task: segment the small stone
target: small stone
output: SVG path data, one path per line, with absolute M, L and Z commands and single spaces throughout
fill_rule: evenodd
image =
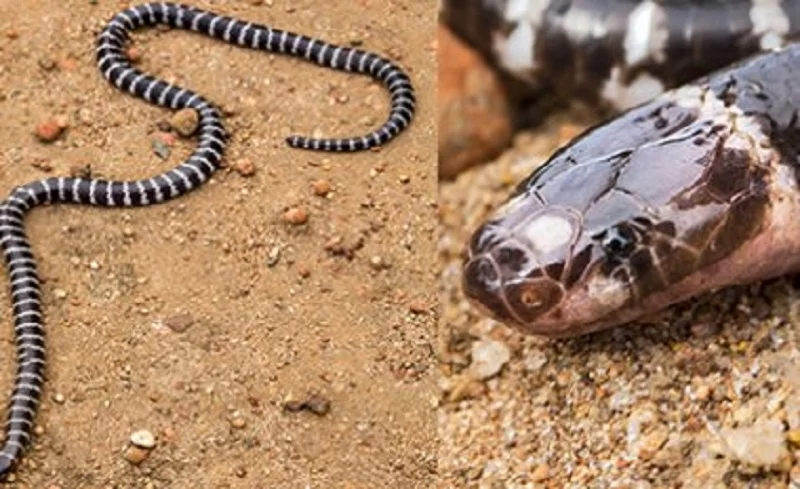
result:
M 539 464 L 534 469 L 531 474 L 531 482 L 541 482 L 547 480 L 549 477 L 549 466 L 545 464 Z
M 130 443 L 134 446 L 141 448 L 150 449 L 154 448 L 156 444 L 155 436 L 148 430 L 142 429 L 135 432 L 131 434 L 130 439 Z
M 88 179 L 92 177 L 91 166 L 90 164 L 76 164 L 70 166 L 69 171 L 71 177 L 76 178 L 83 178 Z
M 56 393 L 53 398 L 56 403 L 59 404 L 63 404 L 65 401 L 65 397 L 64 395 L 60 393 Z
M 233 168 L 234 170 L 244 177 L 249 177 L 254 175 L 257 169 L 251 159 L 243 158 L 234 163 Z
M 288 223 L 294 225 L 300 225 L 305 224 L 308 220 L 308 214 L 304 207 L 300 206 L 288 209 L 284 214 L 284 220 Z
M 154 152 L 157 156 L 163 160 L 169 158 L 170 153 L 170 149 L 168 145 L 158 138 L 153 138 L 152 143 L 151 141 L 151 146 Z
M 126 50 L 126 54 L 129 60 L 133 65 L 141 61 L 142 57 L 141 51 L 135 47 L 130 47 Z
M 56 63 L 54 59 L 50 58 L 43 58 L 38 61 L 39 66 L 44 70 L 47 71 L 53 71 L 56 67 Z
M 199 122 L 198 112 L 191 108 L 187 108 L 175 112 L 169 120 L 170 126 L 176 130 L 180 134 L 187 137 L 192 135 L 197 129 Z
M 424 300 L 413 300 L 409 305 L 409 309 L 411 313 L 418 314 L 423 314 L 428 311 L 428 307 Z
M 31 166 L 35 168 L 44 172 L 50 172 L 53 170 L 53 166 L 52 166 L 51 162 L 38 160 L 31 163 Z
M 126 237 L 133 237 L 135 234 L 134 230 L 129 226 L 125 226 L 124 228 L 123 226 L 123 235 Z
M 231 426 L 236 429 L 242 429 L 247 426 L 246 425 L 246 420 L 239 416 L 233 417 L 230 421 Z
M 479 380 L 486 380 L 498 374 L 506 363 L 510 360 L 510 351 L 507 345 L 503 342 L 492 340 L 480 340 L 472 344 L 472 363 L 470 367 L 470 371 L 473 377 Z
M 669 432 L 667 428 L 663 426 L 659 426 L 654 430 L 643 437 L 640 442 L 635 447 L 638 457 L 643 460 L 650 460 L 654 458 L 667 441 L 669 437 Z
M 174 316 L 169 317 L 164 320 L 164 324 L 168 327 L 173 331 L 177 333 L 182 333 L 186 331 L 195 322 L 191 315 L 187 314 L 179 314 Z
M 280 258 L 280 247 L 274 246 L 270 251 L 267 258 L 267 266 L 271 268 L 275 266 L 279 262 Z
M 62 134 L 65 128 L 60 125 L 57 121 L 50 119 L 42 122 L 35 127 L 35 136 L 42 142 L 49 143 L 56 141 Z
M 371 267 L 376 270 L 381 270 L 385 268 L 385 263 L 383 259 L 379 256 L 375 256 L 371 257 L 370 262 Z
M 130 445 L 125 449 L 124 456 L 125 460 L 134 465 L 138 465 L 145 461 L 149 457 L 150 451 L 136 446 Z
M 411 181 L 411 177 L 407 175 L 401 175 L 399 178 L 399 182 L 403 184 L 407 184 Z
M 65 290 L 61 289 L 55 289 L 53 293 L 54 293 L 54 296 L 58 299 L 64 299 L 67 297 L 67 293 Z
M 313 413 L 321 416 L 327 414 L 330 410 L 331 402 L 327 399 L 319 395 L 312 395 L 307 402 L 308 409 Z
M 489 160 L 497 155 L 510 143 L 513 130 L 510 114 L 510 104 L 498 76 L 476 51 L 470 48 L 444 26 L 438 26 L 438 88 L 437 92 L 438 122 L 438 164 L 439 176 L 443 179 L 451 179 L 466 168 Z
M 177 138 L 174 134 L 170 133 L 167 128 L 167 131 L 161 131 L 154 133 L 153 138 L 161 141 L 165 145 L 170 148 L 174 146 L 177 142 Z
M 708 385 L 704 384 L 697 387 L 695 394 L 696 399 L 701 402 L 705 402 L 709 400 L 714 390 Z
M 246 469 L 243 467 L 237 467 L 234 472 L 235 476 L 241 478 L 242 478 L 246 477 L 247 473 Z
M 800 429 L 793 429 L 795 430 L 790 430 L 787 434 L 787 440 L 793 445 L 797 447 L 800 447 Z
M 321 197 L 325 197 L 329 194 L 331 190 L 331 186 L 329 182 L 325 180 L 318 180 L 314 182 L 313 181 L 312 186 L 314 194 Z
M 782 472 L 788 472 L 791 467 L 791 456 L 787 448 L 782 424 L 779 420 L 759 421 L 750 426 L 721 429 L 719 433 L 721 443 L 712 445 L 710 449 L 727 457 L 755 468 L 762 468 Z
M 308 410 L 317 415 L 322 416 L 330 412 L 331 404 L 330 400 L 318 394 L 311 394 L 304 399 L 294 399 L 290 397 L 283 402 L 284 409 L 289 412 L 299 412 L 304 410 Z

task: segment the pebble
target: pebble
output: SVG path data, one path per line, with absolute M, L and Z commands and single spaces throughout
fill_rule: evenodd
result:
M 536 482 L 540 482 L 544 481 L 548 479 L 550 474 L 550 469 L 548 465 L 544 464 L 539 464 L 534 469 L 531 474 L 531 481 Z
M 126 54 L 129 60 L 133 65 L 141 61 L 142 57 L 141 51 L 135 47 L 130 47 L 126 50 Z
M 731 428 L 724 428 L 719 431 L 719 441 L 710 444 L 709 449 L 724 456 L 755 468 L 786 472 L 791 469 L 791 456 L 787 448 L 785 435 L 781 421 L 776 420 L 760 421 L 750 426 Z
M 300 225 L 305 224 L 308 220 L 308 214 L 304 207 L 300 206 L 296 207 L 293 207 L 287 210 L 283 215 L 284 221 L 290 224 L 295 225 Z
M 425 301 L 421 300 L 415 300 L 410 302 L 408 308 L 409 306 L 409 311 L 415 314 L 423 314 L 428 311 L 428 307 Z
M 249 177 L 254 175 L 257 169 L 251 159 L 246 158 L 242 158 L 237 161 L 233 165 L 233 169 L 243 177 Z
M 159 138 L 153 138 L 151 142 L 151 146 L 154 152 L 157 156 L 163 160 L 166 160 L 169 156 L 171 151 L 168 145 L 163 141 Z
M 41 141 L 47 143 L 51 143 L 57 140 L 63 133 L 67 126 L 67 124 L 63 121 L 58 121 L 54 119 L 49 119 L 38 124 L 35 129 L 35 136 Z
M 150 449 L 154 448 L 156 444 L 155 436 L 149 430 L 144 429 L 138 430 L 132 433 L 130 437 L 130 443 L 134 446 L 141 448 Z
M 374 270 L 378 270 L 379 271 L 388 268 L 388 264 L 381 257 L 377 255 L 376 255 L 370 258 L 370 265 Z
M 283 401 L 283 408 L 289 412 L 298 412 L 306 410 L 311 412 L 317 415 L 322 416 L 329 413 L 331 408 L 331 404 L 330 400 L 318 394 L 310 394 L 304 399 L 296 399 L 289 397 Z
M 192 135 L 197 129 L 199 122 L 198 112 L 190 108 L 185 109 L 182 109 L 176 112 L 170 117 L 169 122 L 170 126 L 176 130 L 180 134 L 187 137 Z
M 239 416 L 235 416 L 237 417 L 233 417 L 230 421 L 231 426 L 236 429 L 242 429 L 246 427 L 246 420 Z
M 163 323 L 173 331 L 177 333 L 181 333 L 185 332 L 188 328 L 192 326 L 194 322 L 194 320 L 190 314 L 179 314 L 166 318 Z
M 311 269 L 306 265 L 302 264 L 298 266 L 298 273 L 300 277 L 304 279 L 309 277 L 311 274 Z
M 134 465 L 138 465 L 145 461 L 150 455 L 150 450 L 144 449 L 133 445 L 129 445 L 124 452 L 124 458 L 130 463 Z
M 800 429 L 796 429 L 789 431 L 787 434 L 787 439 L 790 443 L 796 447 L 800 447 Z
M 280 253 L 281 251 L 279 246 L 274 246 L 268 254 L 267 259 L 267 266 L 271 268 L 275 266 L 279 262 L 280 258 Z
M 49 58 L 43 58 L 38 61 L 39 66 L 44 70 L 47 71 L 51 71 L 55 69 L 56 67 L 56 63 L 54 59 L 47 57 Z
M 509 145 L 512 128 L 508 104 L 497 77 L 477 53 L 468 48 L 447 29 L 440 26 L 438 30 L 439 48 L 438 53 L 439 67 L 437 107 L 438 111 L 438 162 L 439 176 L 444 179 L 451 179 L 467 168 L 491 159 Z
M 313 193 L 317 196 L 324 197 L 328 195 L 331 190 L 331 186 L 329 182 L 325 180 L 318 180 L 312 183 Z
M 63 289 L 58 288 L 54 290 L 54 296 L 58 299 L 65 299 L 67 296 L 67 292 Z
M 506 363 L 510 361 L 510 351 L 508 347 L 505 343 L 494 340 L 485 339 L 473 343 L 471 352 L 472 362 L 470 367 L 470 371 L 473 377 L 478 380 L 486 380 L 498 374 Z
M 91 166 L 90 164 L 75 164 L 70 166 L 69 171 L 70 176 L 74 178 L 85 178 L 87 179 L 92 177 Z

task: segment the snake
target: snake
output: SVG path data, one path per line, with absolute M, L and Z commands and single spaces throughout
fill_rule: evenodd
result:
M 590 128 L 559 149 L 514 188 L 509 198 L 473 230 L 465 254 L 462 279 L 464 295 L 482 312 L 525 333 L 552 338 L 574 337 L 626 324 L 706 292 L 777 277 L 800 270 L 800 228 L 795 224 L 800 207 L 800 45 L 792 42 L 800 30 L 800 2 L 763 0 L 705 1 L 581 1 L 484 1 L 445 3 L 446 19 L 491 60 L 494 66 L 533 91 L 570 79 L 561 92 L 615 105 L 618 114 Z M 703 75 L 696 74 L 705 58 L 718 63 Z M 490 29 L 478 32 L 480 12 Z M 735 55 L 740 59 L 719 66 Z M 720 59 L 706 58 L 716 52 Z
M 197 32 L 234 45 L 296 57 L 327 68 L 370 76 L 387 88 L 391 98 L 389 116 L 381 126 L 363 136 L 347 138 L 312 138 L 294 135 L 285 140 L 290 147 L 318 151 L 349 152 L 366 150 L 386 144 L 409 126 L 415 113 L 415 94 L 410 78 L 397 64 L 377 54 L 352 47 L 340 46 L 307 36 L 217 14 L 187 5 L 171 3 L 146 3 L 122 10 L 112 17 L 97 38 L 96 60 L 103 77 L 117 88 L 152 104 L 171 109 L 190 109 L 198 112 L 197 146 L 186 160 L 168 171 L 149 178 L 127 181 L 85 178 L 52 177 L 31 182 L 14 188 L 0 206 L 0 243 L 9 275 L 16 347 L 17 369 L 6 422 L 6 436 L 0 452 L 0 476 L 7 477 L 16 467 L 30 441 L 45 379 L 45 332 L 40 283 L 35 258 L 24 228 L 24 217 L 29 211 L 43 204 L 69 203 L 105 207 L 141 207 L 170 201 L 199 187 L 211 178 L 223 158 L 227 137 L 218 107 L 197 93 L 156 78 L 133 67 L 125 51 L 132 30 L 157 24 Z

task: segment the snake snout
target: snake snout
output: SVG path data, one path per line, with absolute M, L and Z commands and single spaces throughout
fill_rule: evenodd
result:
M 499 269 L 490 255 L 480 255 L 468 261 L 464 267 L 463 280 L 463 289 L 466 295 L 472 302 L 500 320 L 509 321 L 513 319 L 510 315 L 506 304 L 503 299 L 502 292 L 502 281 Z
M 508 264 L 503 261 L 504 251 L 499 253 L 486 253 L 475 256 L 465 264 L 463 278 L 465 295 L 478 307 L 504 323 L 521 325 L 524 329 L 543 315 L 556 308 L 563 296 L 563 291 L 558 282 L 542 274 L 534 274 L 534 278 L 520 278 L 518 274 L 509 274 Z

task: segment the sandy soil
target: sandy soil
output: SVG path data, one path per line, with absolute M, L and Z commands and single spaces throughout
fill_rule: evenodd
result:
M 16 475 L 14 488 L 90 488 L 429 487 L 436 471 L 436 393 L 432 363 L 435 305 L 436 186 L 434 108 L 434 19 L 428 1 L 363 0 L 353 1 L 192 1 L 197 6 L 342 43 L 361 41 L 364 47 L 396 57 L 409 70 L 419 92 L 419 116 L 407 134 L 378 152 L 344 155 L 303 152 L 284 147 L 283 137 L 295 132 L 345 136 L 364 132 L 383 119 L 388 105 L 385 90 L 365 78 L 335 72 L 287 58 L 240 49 L 191 33 L 153 29 L 134 34 L 143 69 L 195 89 L 223 106 L 233 136 L 226 161 L 235 166 L 249 159 L 257 171 L 250 178 L 225 169 L 199 191 L 163 206 L 129 210 L 55 206 L 33 211 L 28 226 L 43 277 L 49 348 L 49 376 L 34 447 Z M 178 138 L 165 161 L 156 156 L 150 145 L 170 113 L 119 92 L 101 79 L 92 59 L 95 35 L 106 20 L 128 2 L 47 0 L 24 2 L 0 1 L 0 194 L 33 179 L 90 169 L 92 175 L 123 179 L 145 177 L 177 164 L 190 151 L 194 140 Z M 123 458 L 130 434 L 144 428 L 157 435 L 157 446 L 139 466 Z M 8 311 L 1 321 L 0 383 L 9 392 L 14 369 L 11 328 Z M 42 120 L 64 117 L 70 124 L 61 140 L 47 146 L 33 138 L 33 128 Z M 303 401 L 311 392 L 331 404 L 328 414 L 285 411 L 286 400 Z M 281 219 L 287 207 L 305 205 L 309 223 L 294 227 Z M 325 179 L 333 189 L 327 198 L 314 195 L 311 183 Z M 9 304 L 5 286 L 1 288 L 0 304 Z
M 438 339 L 443 405 L 440 414 L 440 487 L 521 488 L 769 488 L 800 487 L 800 297 L 790 278 L 730 289 L 674 307 L 647 324 L 631 325 L 569 341 L 555 341 L 524 336 L 482 316 L 466 302 L 461 292 L 461 265 L 470 233 L 507 197 L 515 184 L 543 162 L 556 147 L 567 142 L 583 126 L 562 113 L 534 132 L 518 134 L 513 148 L 491 163 L 462 174 L 455 182 L 441 185 L 440 203 L 443 231 L 438 248 L 443 271 L 440 284 L 442 317 Z

